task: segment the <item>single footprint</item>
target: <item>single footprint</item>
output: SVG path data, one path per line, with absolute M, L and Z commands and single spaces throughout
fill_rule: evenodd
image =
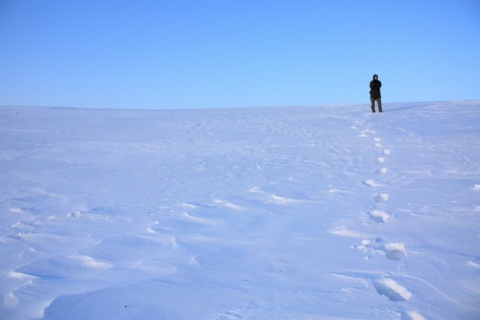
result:
M 381 194 L 377 194 L 376 198 L 375 196 L 375 201 L 378 202 L 384 202 L 388 201 L 389 197 L 389 195 L 385 193 L 379 193 Z
M 378 174 L 385 174 L 389 171 L 388 170 L 386 167 L 382 167 L 382 168 L 377 169 L 375 173 Z
M 403 259 L 406 255 L 405 245 L 402 243 L 387 243 L 389 244 L 385 244 L 384 249 L 388 259 L 391 260 L 399 260 Z
M 363 184 L 369 187 L 377 187 L 382 185 L 380 184 L 379 184 L 374 180 L 368 179 L 370 180 L 367 180 L 363 181 Z
M 373 284 L 378 293 L 387 297 L 392 301 L 405 301 L 410 299 L 411 293 L 405 288 L 392 279 L 388 278 L 382 278 L 373 281 Z
M 374 210 L 369 213 L 370 218 L 377 222 L 382 223 L 386 222 L 390 217 L 386 212 L 379 210 Z
M 416 312 L 410 311 L 406 311 L 402 313 L 401 320 L 426 320 L 422 315 Z

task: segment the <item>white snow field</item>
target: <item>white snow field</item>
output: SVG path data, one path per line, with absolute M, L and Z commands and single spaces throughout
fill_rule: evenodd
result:
M 384 113 L 371 113 L 368 105 L 142 111 L 19 107 L 0 107 L 0 319 L 403 319 L 480 319 L 480 101 L 384 104 Z

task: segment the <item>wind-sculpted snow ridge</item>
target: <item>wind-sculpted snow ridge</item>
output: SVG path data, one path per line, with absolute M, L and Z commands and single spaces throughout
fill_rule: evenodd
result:
M 372 114 L 368 105 L 161 111 L 107 110 L 0 107 L 0 256 L 0 319 L 455 319 L 480 319 L 480 147 L 480 100 L 424 103 L 385 104 L 383 114 Z

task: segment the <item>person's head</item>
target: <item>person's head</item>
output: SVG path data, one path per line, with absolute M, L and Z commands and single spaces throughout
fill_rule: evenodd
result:
M 378 80 L 378 75 L 376 74 L 374 74 L 373 77 L 374 80 Z

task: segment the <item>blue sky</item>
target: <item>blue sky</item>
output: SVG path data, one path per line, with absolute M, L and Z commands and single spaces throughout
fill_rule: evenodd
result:
M 319 0 L 271 1 L 261 0 L 186 0 L 158 1 L 90 0 L 76 1 L 54 0 L 0 0 L 0 105 L 32 105 L 74 107 L 125 108 L 189 108 L 342 104 L 369 103 L 368 84 L 375 72 L 383 83 L 382 98 L 383 103 L 475 99 L 480 99 L 480 1 L 476 0 Z

